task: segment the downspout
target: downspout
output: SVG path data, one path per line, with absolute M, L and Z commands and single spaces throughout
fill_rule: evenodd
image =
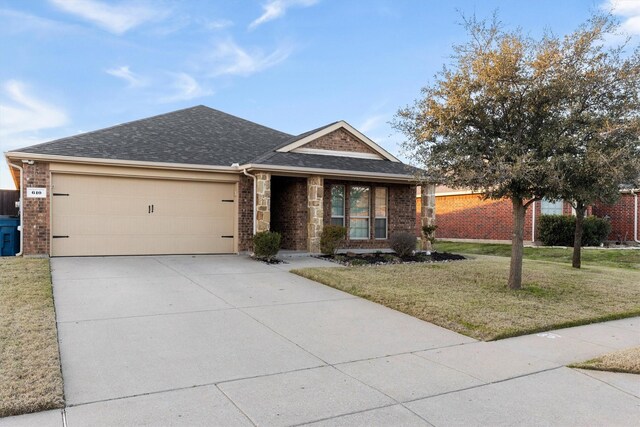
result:
M 640 241 L 638 238 L 638 194 L 632 190 L 631 189 L 631 193 L 634 197 L 634 240 L 636 243 L 640 243 Z
M 23 252 L 24 239 L 23 224 L 23 187 L 22 189 L 23 181 L 23 168 L 17 165 L 10 163 L 8 163 L 10 167 L 12 167 L 19 170 L 20 177 L 19 182 L 19 189 L 20 193 L 19 204 L 20 202 L 19 214 L 20 222 L 18 228 L 20 232 L 20 243 L 19 252 L 14 256 L 22 256 Z
M 256 198 L 257 185 L 256 176 L 252 175 L 247 172 L 247 168 L 242 170 L 244 174 L 245 175 L 249 177 L 253 180 L 253 193 L 252 197 L 253 201 L 253 235 L 257 234 L 256 233 L 256 220 L 257 216 L 256 209 L 256 202 L 257 196 Z
M 535 225 L 536 215 L 536 204 L 535 200 L 532 204 L 532 223 L 531 238 L 531 242 L 534 243 L 535 243 L 535 229 L 536 223 Z

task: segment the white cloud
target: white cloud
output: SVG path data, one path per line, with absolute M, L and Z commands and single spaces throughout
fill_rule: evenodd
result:
M 358 130 L 365 134 L 380 127 L 385 121 L 386 115 L 375 115 L 370 117 L 369 117 L 363 121 L 361 125 L 357 127 Z
M 8 80 L 2 86 L 2 91 L 3 99 L 0 103 L 0 134 L 3 138 L 8 136 L 15 135 L 26 132 L 34 132 L 43 129 L 58 127 L 64 125 L 68 122 L 68 118 L 65 112 L 60 108 L 47 103 L 29 94 L 25 84 L 16 80 Z
M 264 23 L 281 17 L 285 15 L 288 8 L 293 7 L 308 7 L 316 4 L 319 0 L 268 0 L 263 6 L 263 14 L 255 20 L 249 25 L 249 29 L 253 29 Z
M 94 23 L 110 32 L 117 34 L 121 34 L 148 21 L 159 20 L 163 18 L 167 15 L 166 11 L 159 8 L 155 5 L 145 5 L 141 3 L 123 3 L 116 5 L 108 4 L 95 0 L 49 0 L 53 5 L 66 12 L 80 17 Z
M 129 87 L 137 87 L 143 86 L 147 83 L 141 76 L 136 73 L 132 72 L 128 66 L 121 66 L 119 67 L 105 70 L 105 72 L 113 76 L 124 80 L 128 83 Z
M 601 7 L 615 15 L 622 17 L 622 21 L 621 30 L 631 35 L 640 35 L 640 0 L 607 0 Z
M 171 73 L 174 79 L 171 86 L 175 91 L 175 93 L 167 97 L 162 98 L 160 102 L 170 102 L 183 101 L 205 96 L 212 95 L 214 92 L 201 86 L 196 79 L 187 73 L 182 72 L 180 73 Z
M 47 103 L 29 94 L 25 84 L 16 80 L 10 80 L 3 83 L 0 87 L 0 153 L 17 147 L 33 145 L 48 139 L 36 134 L 40 130 L 63 126 L 69 121 L 65 112 L 60 108 Z M 0 188 L 13 188 L 14 185 L 5 162 L 0 162 Z
M 215 47 L 213 53 L 209 56 L 212 63 L 213 71 L 210 73 L 212 77 L 223 75 L 235 75 L 248 76 L 271 67 L 285 60 L 291 53 L 293 49 L 286 47 L 281 47 L 268 54 L 258 50 L 250 52 L 237 45 L 234 41 L 229 39 L 229 40 L 219 42 Z
M 228 28 L 234 25 L 233 21 L 224 19 L 218 19 L 220 20 L 216 20 L 208 21 L 204 23 L 204 27 L 210 30 L 217 31 Z

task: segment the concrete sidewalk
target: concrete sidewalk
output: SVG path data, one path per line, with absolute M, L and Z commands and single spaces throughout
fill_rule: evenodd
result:
M 636 376 L 569 369 L 563 366 L 619 349 L 640 345 L 640 317 L 490 342 L 480 342 L 359 298 L 288 273 L 289 268 L 337 265 L 311 258 L 288 259 L 289 264 L 270 266 L 242 257 L 196 256 L 192 257 L 133 257 L 52 259 L 53 275 L 67 409 L 1 419 L 0 426 L 43 425 L 61 426 L 64 418 L 67 426 L 154 425 L 401 425 L 635 425 L 640 415 L 640 379 Z

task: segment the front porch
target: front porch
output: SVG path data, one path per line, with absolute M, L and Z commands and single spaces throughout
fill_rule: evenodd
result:
M 389 238 L 394 234 L 400 232 L 414 233 L 415 227 L 415 185 L 408 183 L 350 180 L 314 175 L 305 177 L 278 175 L 262 172 L 256 173 L 256 232 L 273 231 L 282 234 L 282 249 L 286 251 L 296 251 L 312 253 L 320 253 L 320 240 L 324 226 L 328 224 L 344 225 L 349 232 L 344 246 L 344 250 L 370 250 L 385 249 L 389 247 Z M 425 215 L 432 215 L 432 209 L 424 209 Z

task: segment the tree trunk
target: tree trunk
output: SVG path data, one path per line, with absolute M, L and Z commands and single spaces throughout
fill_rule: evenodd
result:
M 524 245 L 523 241 L 524 227 L 526 208 L 523 204 L 523 200 L 520 198 L 512 197 L 513 211 L 513 227 L 512 248 L 510 264 L 510 272 L 509 276 L 508 287 L 516 290 L 521 288 L 522 278 L 522 271 L 523 253 Z
M 583 204 L 577 203 L 575 208 L 576 214 L 576 219 L 574 237 L 574 243 L 572 264 L 573 268 L 581 268 L 581 251 L 583 231 L 583 227 L 584 219 L 586 208 Z

